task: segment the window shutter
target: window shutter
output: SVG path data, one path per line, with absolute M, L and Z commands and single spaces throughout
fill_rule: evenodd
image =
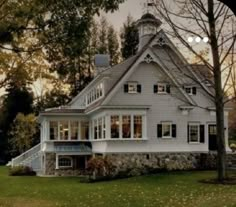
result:
M 140 93 L 141 93 L 141 88 L 142 88 L 140 84 L 138 84 L 137 87 L 137 92 Z
M 162 138 L 162 124 L 158 124 L 157 127 L 157 136 L 158 138 Z
M 170 93 L 170 85 L 166 85 L 166 92 L 169 93 Z
M 194 87 L 192 88 L 192 92 L 195 96 L 197 92 L 197 91 L 196 87 Z
M 175 138 L 176 138 L 177 131 L 176 128 L 176 124 L 172 124 L 172 137 Z
M 153 90 L 154 93 L 157 93 L 158 89 L 158 86 L 156 85 L 154 85 Z
M 205 126 L 204 125 L 200 125 L 200 143 L 204 143 L 205 141 Z
M 188 144 L 190 141 L 189 132 L 190 128 L 188 124 L 187 127 L 187 138 Z
M 128 84 L 125 84 L 124 87 L 124 92 L 127 93 L 128 93 Z

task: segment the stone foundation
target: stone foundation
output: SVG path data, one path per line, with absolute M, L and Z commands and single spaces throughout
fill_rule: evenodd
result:
M 111 160 L 114 166 L 114 171 L 112 175 L 113 177 L 133 176 L 158 172 L 165 170 L 169 171 L 178 170 L 189 170 L 216 169 L 216 154 L 191 153 L 125 153 L 123 154 L 106 154 L 107 158 Z
M 56 154 L 54 153 L 46 153 L 45 156 L 45 175 L 62 176 L 73 176 L 86 175 L 85 170 L 83 170 L 75 169 L 74 167 L 61 169 L 56 169 Z
M 114 167 L 114 171 L 112 173 L 111 177 L 122 177 L 135 176 L 144 174 L 148 174 L 158 172 L 165 170 L 169 171 L 178 170 L 207 170 L 216 169 L 216 153 L 181 153 L 131 153 L 109 154 L 105 155 L 112 163 Z M 55 153 L 47 153 L 45 156 L 45 162 L 46 166 L 45 175 L 67 176 L 71 176 L 86 175 L 86 171 L 71 168 L 67 169 L 56 169 L 56 157 Z M 236 164 L 236 154 L 227 154 L 227 161 L 229 167 L 234 161 Z

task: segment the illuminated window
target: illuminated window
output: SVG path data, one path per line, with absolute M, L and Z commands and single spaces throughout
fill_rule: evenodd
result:
M 111 116 L 111 138 L 117 138 L 121 137 L 119 135 L 119 117 L 118 115 L 115 115 Z
M 70 122 L 71 126 L 71 140 L 77 140 L 78 138 L 79 131 L 79 127 L 77 126 L 79 126 L 78 121 L 72 121 Z
M 131 138 L 131 116 L 129 115 L 124 115 L 126 116 L 122 116 L 122 138 Z
M 50 140 L 57 140 L 58 138 L 58 122 L 54 121 L 50 121 Z
M 69 138 L 69 126 L 68 121 L 60 121 L 59 124 L 60 128 L 59 126 L 60 132 L 60 140 L 68 140 Z
M 133 118 L 134 125 L 133 126 L 134 134 L 134 138 L 142 138 L 142 116 L 140 115 L 134 115 Z

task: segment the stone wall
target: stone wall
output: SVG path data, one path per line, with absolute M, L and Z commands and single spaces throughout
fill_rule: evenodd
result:
M 114 171 L 112 176 L 116 177 L 122 176 L 120 177 L 127 176 L 135 176 L 137 175 L 153 173 L 165 170 L 169 171 L 174 170 L 183 170 L 206 169 L 215 169 L 216 165 L 216 154 L 212 153 L 213 154 L 191 153 L 129 153 L 123 154 L 107 154 L 106 157 L 111 160 L 114 166 Z
M 81 170 L 72 168 L 56 169 L 56 154 L 54 153 L 46 153 L 45 156 L 45 175 L 62 176 L 74 176 L 83 175 L 85 174 L 85 170 Z

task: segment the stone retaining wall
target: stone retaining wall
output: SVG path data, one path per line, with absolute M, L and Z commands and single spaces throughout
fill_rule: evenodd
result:
M 134 176 L 144 174 L 148 174 L 157 172 L 165 170 L 171 171 L 172 170 L 203 170 L 216 169 L 216 153 L 186 153 L 131 153 L 113 154 L 109 154 L 105 155 L 112 163 L 114 167 L 114 171 L 112 173 L 112 177 L 121 177 Z M 46 168 L 45 173 L 46 175 L 67 176 L 74 176 L 87 174 L 85 172 L 80 170 L 71 168 L 69 169 L 55 169 L 56 165 L 56 157 L 55 153 L 47 153 L 45 159 Z M 236 160 L 236 154 L 230 154 L 226 156 L 229 167 L 232 163 L 232 160 Z
M 123 154 L 108 154 L 105 156 L 113 162 L 114 168 L 113 177 L 133 176 L 144 174 L 154 173 L 165 170 L 171 171 L 172 170 L 178 170 L 211 169 L 216 169 L 216 154 L 191 153 L 129 153 Z

